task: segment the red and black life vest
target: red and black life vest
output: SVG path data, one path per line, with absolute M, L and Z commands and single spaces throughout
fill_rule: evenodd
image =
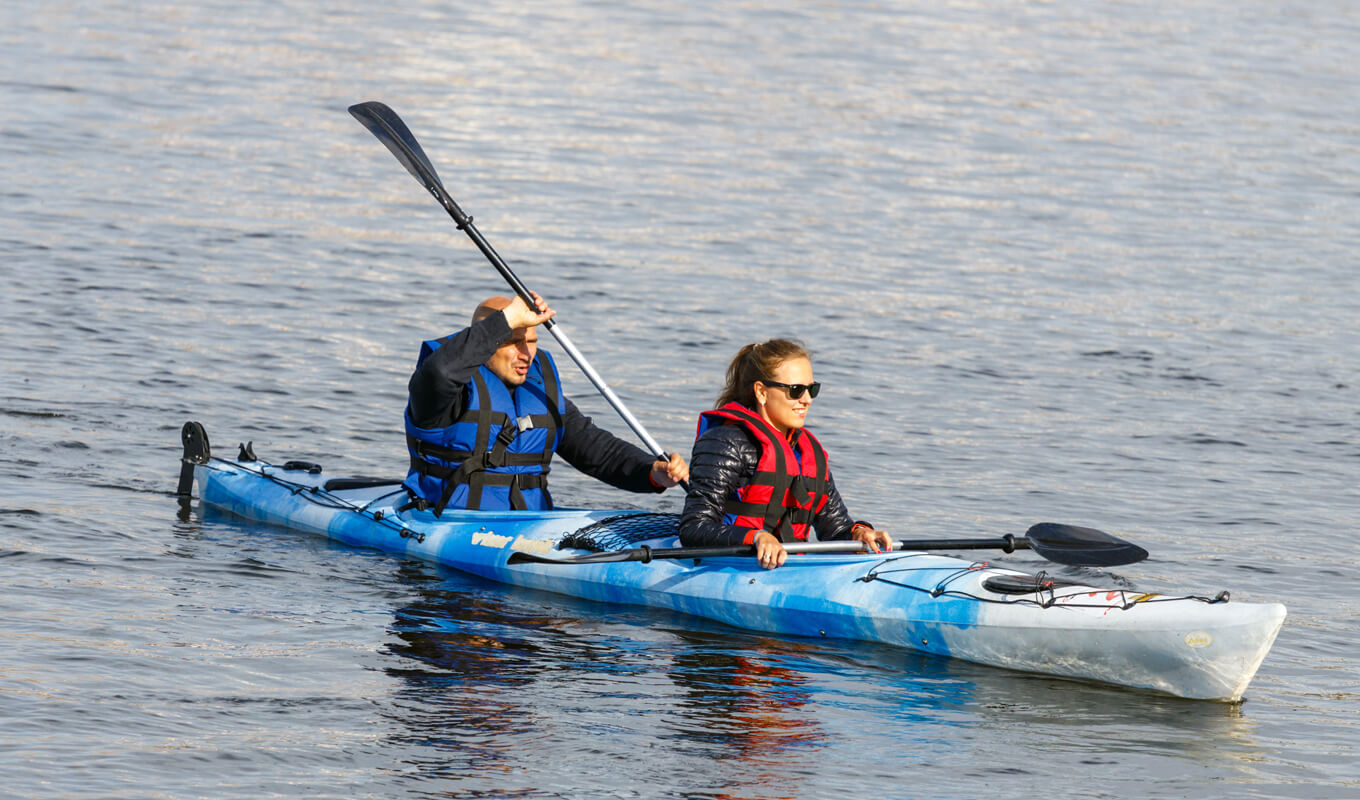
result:
M 749 483 L 738 488 L 724 503 L 724 523 L 748 529 L 764 529 L 784 542 L 809 539 L 809 527 L 826 504 L 830 478 L 826 452 L 814 435 L 802 428 L 792 429 L 787 438 L 781 435 L 757 413 L 739 403 L 731 402 L 719 408 L 701 414 L 698 425 L 699 436 L 714 424 L 739 424 L 752 434 L 762 450 L 755 472 Z

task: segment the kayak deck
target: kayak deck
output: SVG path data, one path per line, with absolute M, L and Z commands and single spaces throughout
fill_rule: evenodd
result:
M 999 667 L 1157 691 L 1188 698 L 1238 702 L 1265 657 L 1286 616 L 1283 605 L 1228 602 L 1227 595 L 1177 597 L 1069 584 L 951 557 L 919 552 L 792 555 L 780 569 L 764 570 L 752 558 L 738 556 L 569 565 L 509 562 L 515 552 L 569 556 L 590 550 L 557 549 L 562 540 L 589 529 L 600 550 L 634 545 L 640 540 L 618 538 L 621 519 L 643 529 L 641 517 L 658 518 L 644 541 L 654 547 L 677 547 L 673 516 L 614 510 L 492 511 L 446 510 L 441 517 L 416 509 L 400 510 L 408 498 L 398 483 L 334 478 L 323 473 L 277 467 L 260 462 L 209 458 L 193 467 L 202 501 L 243 517 L 324 536 L 349 545 L 374 548 L 432 561 L 500 582 L 594 600 L 666 608 L 752 630 L 789 635 L 867 640 Z

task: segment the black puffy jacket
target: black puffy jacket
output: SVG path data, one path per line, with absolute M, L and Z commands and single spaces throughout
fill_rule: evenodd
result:
M 754 477 L 760 456 L 760 446 L 748 431 L 735 423 L 712 426 L 698 437 L 693 448 L 690 464 L 689 492 L 686 497 L 679 528 L 681 543 L 686 546 L 740 545 L 746 543 L 747 529 L 724 524 L 722 507 L 726 499 Z M 832 479 L 827 485 L 827 502 L 814 521 L 818 540 L 849 539 L 853 523 Z

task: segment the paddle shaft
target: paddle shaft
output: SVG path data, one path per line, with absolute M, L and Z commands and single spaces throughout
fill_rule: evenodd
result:
M 658 458 L 669 460 L 669 455 L 652 436 L 605 382 L 571 340 L 556 319 L 549 319 L 543 325 L 630 428 Z M 445 193 L 447 203 L 441 202 L 460 229 L 464 231 L 511 287 L 532 310 L 537 308 L 527 287 L 504 261 L 452 198 Z
M 1000 549 L 1008 553 L 1018 549 L 1029 549 L 1029 539 L 1007 536 L 994 539 L 942 539 L 894 541 L 891 550 L 971 549 Z M 735 545 L 710 547 L 649 549 L 650 558 L 699 558 L 738 555 L 754 555 L 755 545 Z M 808 542 L 784 542 L 784 548 L 792 554 L 812 553 L 854 553 L 867 552 L 863 543 L 857 540 L 835 540 Z
M 903 540 L 894 542 L 894 550 L 934 550 L 1000 549 L 1006 553 L 1010 553 L 1017 549 L 1031 549 L 1031 541 L 1026 538 L 1008 535 L 995 539 L 947 539 Z
M 727 545 L 704 547 L 654 548 L 645 545 L 637 548 L 593 553 L 559 558 L 525 552 L 511 553 L 507 563 L 537 563 L 567 565 L 571 564 L 612 563 L 634 561 L 646 563 L 653 560 L 668 559 L 696 559 L 733 556 L 753 556 L 756 551 L 754 545 Z M 857 541 L 827 541 L 790 544 L 790 549 L 797 553 L 854 553 L 863 551 L 863 544 Z
M 536 308 L 530 291 L 474 225 L 471 217 L 462 210 L 445 188 L 409 128 L 392 109 L 381 103 L 371 101 L 350 106 L 349 111 L 385 145 L 408 171 L 421 182 L 502 276 L 514 291 L 531 308 Z M 611 406 L 657 458 L 668 460 L 670 456 L 648 432 L 642 424 L 626 407 L 565 333 L 554 318 L 543 324 Z M 682 482 L 681 486 L 687 491 L 689 486 Z
M 1016 549 L 1027 549 L 1030 545 L 1028 539 L 1008 536 L 995 539 L 953 539 L 907 540 L 894 541 L 891 550 L 968 549 L 1001 549 L 1008 554 Z M 754 555 L 755 545 L 741 545 L 700 548 L 679 548 L 651 551 L 651 558 L 698 558 L 733 555 Z M 856 553 L 867 552 L 863 543 L 857 540 L 836 540 L 809 542 L 784 542 L 784 547 L 790 554 L 841 553 Z
M 512 554 L 510 563 L 536 562 L 541 563 L 572 564 L 606 563 L 629 561 L 647 562 L 662 559 L 697 559 L 734 556 L 753 556 L 756 551 L 755 545 L 726 545 L 705 547 L 660 548 L 643 547 L 560 558 L 524 553 Z M 958 549 L 1001 549 L 1008 553 L 1030 546 L 1027 539 L 1008 536 L 999 539 L 916 540 L 894 541 L 892 550 Z M 866 553 L 863 542 L 855 540 L 837 540 L 810 542 L 790 542 L 783 545 L 791 554 Z
M 752 555 L 756 552 L 754 545 L 739 545 L 735 546 L 723 546 L 651 550 L 651 558 L 699 558 L 738 555 Z M 863 544 L 858 541 L 825 541 L 815 542 L 786 543 L 786 548 L 793 553 L 855 553 L 863 551 Z
M 1026 536 L 1018 537 L 1010 534 L 991 539 L 922 539 L 893 541 L 890 550 L 912 551 L 998 549 L 1006 553 L 1027 549 L 1050 561 L 1075 566 L 1114 566 L 1134 563 L 1147 557 L 1147 552 L 1138 546 L 1098 530 L 1054 523 L 1041 523 L 1030 527 Z M 510 555 L 509 564 L 530 562 L 566 565 L 578 565 L 634 561 L 647 562 L 656 559 L 697 559 L 728 556 L 748 557 L 756 554 L 754 545 L 734 545 L 703 547 L 654 548 L 644 545 L 637 548 L 560 557 L 520 552 Z M 783 547 L 793 555 L 819 553 L 865 553 L 864 545 L 855 539 L 817 542 L 787 542 Z

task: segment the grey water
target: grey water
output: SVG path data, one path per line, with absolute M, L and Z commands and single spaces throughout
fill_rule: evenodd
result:
M 1360 589 L 1360 276 L 1360 8 L 1350 2 L 736 2 L 122 2 L 8 0 L 0 12 L 0 797 L 27 798 L 827 797 L 972 798 L 988 796 L 1341 798 L 1360 796 Z M 439 568 L 248 523 L 174 500 L 181 424 L 201 420 L 221 455 L 250 440 L 263 459 L 308 458 L 344 474 L 401 475 L 404 387 L 420 339 L 460 328 L 474 303 L 504 285 L 442 210 L 344 109 L 370 98 L 387 102 L 409 122 L 456 199 L 524 280 L 558 308 L 562 326 L 660 443 L 684 452 L 737 347 L 770 334 L 804 339 L 824 388 L 811 415 L 852 513 L 905 537 L 1003 535 L 1045 520 L 1099 527 L 1147 547 L 1148 562 L 1077 576 L 1158 591 L 1287 604 L 1291 616 L 1241 706 L 1196 702 L 1009 672 L 860 644 L 768 637 L 667 614 L 505 589 Z M 680 495 L 622 496 L 558 465 L 553 494 L 575 505 L 678 510 Z M 601 423 L 626 436 L 625 426 L 562 357 L 568 392 Z M 996 563 L 1071 575 L 1028 554 L 994 554 Z

